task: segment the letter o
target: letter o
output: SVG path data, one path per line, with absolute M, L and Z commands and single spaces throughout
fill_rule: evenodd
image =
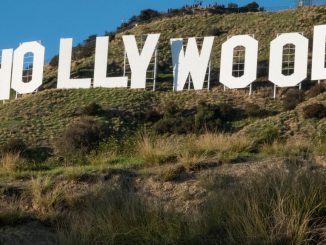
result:
M 34 92 L 38 87 L 42 85 L 43 75 L 44 58 L 45 50 L 44 46 L 34 40 L 33 42 L 27 42 L 20 45 L 14 52 L 13 66 L 12 83 L 12 89 L 21 94 L 30 93 Z M 32 79 L 30 82 L 26 83 L 22 80 L 24 64 L 24 57 L 26 53 L 33 53 L 33 70 Z
M 302 35 L 298 33 L 287 33 L 279 35 L 276 39 L 271 42 L 270 49 L 269 81 L 280 87 L 293 87 L 297 85 L 301 82 L 307 77 L 307 73 L 309 40 Z M 291 44 L 295 45 L 295 50 L 294 73 L 287 76 L 282 74 L 283 54 L 283 47 L 287 44 Z

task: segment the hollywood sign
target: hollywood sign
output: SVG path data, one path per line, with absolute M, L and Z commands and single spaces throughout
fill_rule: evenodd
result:
M 8 49 L 2 50 L 2 57 L 0 73 L 0 100 L 10 99 L 10 88 L 21 94 L 32 93 L 42 85 L 45 50 L 44 46 L 37 41 L 22 43 L 16 50 Z M 270 43 L 269 81 L 280 87 L 295 87 L 307 78 L 308 64 L 309 40 L 300 33 L 283 33 L 276 38 Z M 230 38 L 222 45 L 219 82 L 228 88 L 235 89 L 246 88 L 257 79 L 258 50 L 259 42 L 253 37 L 249 35 L 238 35 Z M 72 39 L 60 39 L 60 45 L 57 84 L 57 88 L 64 89 L 70 89 L 100 87 L 109 88 L 128 87 L 128 76 L 112 77 L 107 77 L 107 66 L 109 43 L 109 37 L 96 37 L 95 61 L 93 82 L 91 78 L 71 79 Z M 189 38 L 186 47 L 184 47 L 184 40 L 180 38 L 170 40 L 171 45 L 173 69 L 173 90 L 182 91 L 190 75 L 195 90 L 201 90 L 203 87 L 212 52 L 214 37 L 204 37 L 201 50 L 197 46 L 196 38 Z M 134 35 L 127 35 L 122 37 L 126 55 L 130 66 L 131 72 L 130 89 L 146 89 L 146 76 L 149 65 L 158 45 L 160 34 L 149 34 L 140 52 Z M 311 80 L 321 80 L 326 79 L 325 49 L 326 39 L 326 25 L 314 26 L 313 50 Z M 283 54 L 283 47 L 288 44 L 295 45 L 294 72 L 290 75 L 282 74 Z M 233 63 L 234 49 L 240 46 L 244 47 L 245 51 L 244 60 L 244 70 L 242 75 L 238 77 L 233 76 Z M 27 82 L 22 79 L 24 71 L 24 58 L 27 53 L 33 53 L 32 72 L 31 80 Z

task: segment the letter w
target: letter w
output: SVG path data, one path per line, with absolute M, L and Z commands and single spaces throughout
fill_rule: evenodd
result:
M 197 46 L 196 38 L 189 38 L 187 46 L 186 51 L 184 51 L 183 44 L 183 39 L 171 39 L 172 59 L 173 65 L 174 85 L 174 90 L 178 91 L 182 91 L 190 73 L 194 86 L 195 90 L 202 90 L 205 78 L 211 55 L 214 37 L 205 37 L 203 43 L 202 48 L 200 53 Z

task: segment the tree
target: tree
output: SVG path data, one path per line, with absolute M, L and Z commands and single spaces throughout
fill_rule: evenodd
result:
M 147 21 L 159 16 L 160 16 L 160 13 L 157 11 L 151 9 L 147 9 L 142 11 L 141 12 L 139 16 L 139 20 L 142 21 Z
M 251 2 L 253 3 L 250 3 L 244 6 L 243 9 L 247 12 L 258 12 L 259 10 L 259 4 L 255 2 Z
M 238 5 L 235 3 L 229 3 L 228 6 L 228 8 L 234 9 L 238 8 Z

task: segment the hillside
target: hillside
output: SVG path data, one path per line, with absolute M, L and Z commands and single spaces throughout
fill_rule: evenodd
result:
M 102 88 L 57 90 L 55 58 L 45 69 L 45 84 L 40 92 L 0 104 L 0 244 L 228 244 L 326 244 L 326 83 L 304 82 L 303 88 L 279 89 L 277 99 L 272 98 L 272 85 L 266 82 L 266 62 L 268 58 L 269 42 L 280 32 L 301 31 L 311 39 L 314 24 L 326 24 L 326 5 L 279 12 L 262 12 L 218 15 L 200 14 L 166 18 L 139 25 L 117 34 L 111 42 L 109 60 L 113 74 L 121 72 L 123 55 L 121 35 L 129 33 L 138 35 L 155 32 L 161 32 L 159 86 L 158 91 Z M 219 29 L 214 49 L 213 74 L 218 74 L 220 45 L 229 35 L 251 33 L 260 41 L 260 82 L 255 83 L 253 95 L 249 96 L 247 90 L 225 90 L 215 82 L 211 91 L 194 91 L 172 92 L 171 62 L 168 40 L 172 37 L 203 36 Z M 72 77 L 92 77 L 94 56 L 74 60 Z M 85 42 L 78 50 L 89 49 L 92 43 Z
M 185 109 L 192 109 L 196 107 L 201 100 L 211 104 L 218 104 L 224 101 L 240 108 L 244 101 L 251 102 L 257 102 L 271 111 L 281 111 L 281 101 L 276 101 L 270 98 L 256 97 L 249 98 L 246 92 L 237 91 L 230 91 L 227 93 L 217 90 L 209 92 L 186 92 L 182 93 L 164 92 L 136 91 L 125 89 L 105 89 L 97 88 L 86 90 L 48 90 L 13 101 L 0 106 L 0 133 L 0 142 L 4 143 L 11 138 L 22 138 L 31 145 L 38 146 L 42 145 L 49 146 L 50 141 L 57 135 L 64 130 L 69 123 L 83 115 L 82 111 L 83 107 L 95 102 L 101 106 L 106 113 L 97 115 L 98 120 L 109 120 L 113 127 L 118 127 L 117 130 L 126 130 L 141 126 L 144 121 L 136 118 L 137 114 L 145 113 L 157 109 L 164 113 L 170 102 L 178 103 Z M 117 110 L 117 114 L 112 112 Z
M 177 94 L 170 92 L 158 92 L 122 90 L 118 89 L 112 90 L 105 89 L 75 90 L 64 91 L 56 90 L 45 91 L 32 96 L 8 103 L 0 107 L 1 115 L 1 131 L 0 142 L 4 142 L 10 138 L 24 137 L 30 144 L 42 145 L 43 141 L 46 145 L 54 135 L 64 129 L 68 122 L 79 116 L 78 112 L 80 108 L 94 102 L 99 104 L 108 110 L 113 109 L 124 110 L 135 113 L 144 112 L 145 108 L 161 108 L 166 101 L 182 101 L 182 103 L 194 108 L 199 100 L 217 104 L 224 101 L 232 101 L 235 107 L 243 107 L 242 99 L 248 102 L 258 101 L 258 105 L 264 107 L 266 102 L 268 103 L 267 110 L 281 112 L 281 101 L 269 99 L 272 95 L 271 83 L 264 83 L 263 88 L 256 83 L 253 97 L 249 99 L 245 91 L 224 91 L 217 89 L 209 93 L 204 92 L 186 92 Z M 307 37 L 311 38 L 314 25 L 326 23 L 326 6 L 306 7 L 288 11 L 248 13 L 220 15 L 205 15 L 201 14 L 189 16 L 169 18 L 156 21 L 152 23 L 142 24 L 125 32 L 118 33 L 110 45 L 109 63 L 113 62 L 121 72 L 123 57 L 121 35 L 128 34 L 139 35 L 149 33 L 162 33 L 159 54 L 160 67 L 158 84 L 165 84 L 172 87 L 172 73 L 170 69 L 171 59 L 170 54 L 169 39 L 175 37 L 206 36 L 210 30 L 217 28 L 223 32 L 216 38 L 213 55 L 213 75 L 218 71 L 219 54 L 221 43 L 225 41 L 228 36 L 246 33 L 254 33 L 260 44 L 260 63 L 265 64 L 268 58 L 269 42 L 279 33 L 293 31 L 303 32 Z M 92 76 L 94 56 L 90 56 L 73 62 L 72 77 L 85 77 Z M 45 72 L 45 83 L 44 88 L 56 86 L 56 67 L 47 64 Z M 265 80 L 266 66 L 260 65 L 260 80 Z M 279 93 L 285 93 L 281 89 Z M 308 81 L 306 87 L 310 86 Z M 197 95 L 192 97 L 193 93 Z

